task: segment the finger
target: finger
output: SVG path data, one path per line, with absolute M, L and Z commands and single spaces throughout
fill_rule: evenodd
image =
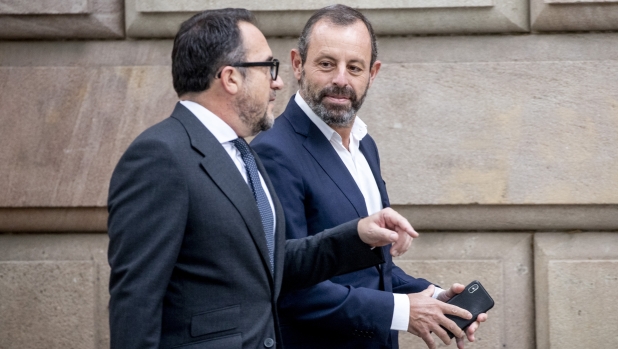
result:
M 425 332 L 425 333 L 421 335 L 421 337 L 426 344 L 429 349 L 436 349 L 436 345 L 434 340 L 430 333 L 429 332 Z
M 463 339 L 465 337 L 465 333 L 455 322 L 444 316 L 443 317 L 442 315 L 438 321 L 441 326 L 445 329 L 448 329 L 454 336 L 454 337 Z
M 456 338 L 456 344 L 458 349 L 464 349 L 464 342 L 463 338 Z
M 468 311 L 462 308 L 446 303 L 441 303 L 441 308 L 444 314 L 447 314 L 452 315 L 466 319 L 472 319 L 472 314 Z
M 466 335 L 468 339 L 470 342 L 474 342 L 475 338 L 474 339 L 474 334 L 478 328 L 479 327 L 479 323 L 475 321 L 475 322 L 470 325 L 466 330 Z
M 450 336 L 448 334 L 442 327 L 438 326 L 437 326 L 432 330 L 445 345 L 449 345 L 451 340 Z M 453 326 L 443 326 L 453 333 L 456 333 L 452 331 L 459 329 L 460 331 L 462 330 L 458 328 L 455 323 L 451 321 L 453 324 Z
M 488 316 L 487 313 L 482 313 L 478 315 L 476 321 L 479 322 L 484 322 L 486 321 Z
M 438 297 L 439 300 L 445 302 L 449 301 L 449 300 L 457 294 L 461 293 L 465 288 L 465 286 L 461 284 L 457 283 L 455 283 L 447 290 L 441 293 Z
M 372 230 L 374 243 L 372 245 L 379 247 L 387 245 L 392 243 L 396 244 L 400 237 L 396 232 L 389 229 L 380 227 L 376 225 L 372 225 Z
M 413 228 L 409 222 L 406 218 L 402 216 L 394 210 L 390 208 L 387 208 L 382 211 L 384 220 L 386 227 L 402 233 L 404 232 L 412 237 L 418 237 L 419 235 Z
M 435 291 L 435 286 L 432 284 L 426 288 L 426 289 L 419 293 L 421 294 L 430 297 L 432 297 Z
M 398 237 L 397 240 L 392 246 L 390 250 L 391 255 L 396 257 L 401 255 L 406 252 L 411 244 L 411 242 L 412 238 L 408 235 L 404 233 L 398 233 Z

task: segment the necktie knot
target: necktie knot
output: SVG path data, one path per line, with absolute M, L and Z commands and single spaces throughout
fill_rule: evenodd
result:
M 244 157 L 251 153 L 248 145 L 244 140 L 240 138 L 235 138 L 237 139 L 232 140 L 232 142 L 239 151 L 240 152 L 242 157 Z

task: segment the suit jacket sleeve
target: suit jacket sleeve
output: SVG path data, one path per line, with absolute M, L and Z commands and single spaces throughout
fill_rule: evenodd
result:
M 140 137 L 129 148 L 120 160 L 111 178 L 108 206 L 109 213 L 108 232 L 110 239 L 108 255 L 111 268 L 110 285 L 110 331 L 112 348 L 159 348 L 163 298 L 181 246 L 188 212 L 187 184 L 178 170 L 179 166 L 172 151 L 162 142 Z
M 327 280 L 314 286 L 284 294 L 279 301 L 279 309 L 286 317 L 315 328 L 321 328 L 340 331 L 349 335 L 359 329 L 367 329 L 374 332 L 374 338 L 385 343 L 388 339 L 394 306 L 394 300 L 391 293 L 367 288 L 344 286 Z M 301 176 L 292 165 L 295 159 L 285 158 L 284 154 L 264 143 L 260 143 L 253 147 L 259 155 L 274 185 L 285 212 L 286 220 L 286 238 L 291 239 L 301 239 L 307 237 L 307 223 L 305 215 L 304 196 L 306 192 Z M 339 252 L 347 255 L 346 251 Z

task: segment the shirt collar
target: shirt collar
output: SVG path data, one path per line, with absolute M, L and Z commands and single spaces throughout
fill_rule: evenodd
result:
M 341 137 L 317 115 L 313 111 L 304 100 L 301 96 L 299 92 L 297 92 L 294 100 L 297 104 L 305 113 L 310 119 L 320 130 L 324 134 L 326 138 L 330 140 L 334 137 L 341 143 Z M 352 127 L 351 136 L 356 143 L 360 142 L 367 134 L 367 126 L 357 115 L 355 118 L 354 123 Z
M 238 138 L 238 136 L 232 128 L 220 118 L 200 104 L 190 101 L 185 100 L 179 102 L 192 112 L 215 137 L 222 144 Z

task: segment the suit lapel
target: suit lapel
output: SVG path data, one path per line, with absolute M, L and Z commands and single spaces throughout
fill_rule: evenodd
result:
M 363 217 L 368 215 L 364 198 L 361 192 L 347 168 L 328 140 L 319 129 L 300 108 L 293 99 L 289 103 L 284 114 L 294 128 L 296 132 L 306 136 L 303 146 L 337 186 L 355 209 L 359 217 Z
M 377 150 L 375 144 L 371 138 L 367 135 L 361 140 L 359 148 L 365 157 L 369 165 L 377 185 L 380 194 L 383 207 L 389 207 L 390 204 L 385 185 L 381 175 Z
M 269 265 L 270 264 L 266 242 L 260 215 L 252 192 L 228 154 L 215 137 L 188 109 L 178 102 L 172 116 L 182 123 L 188 134 L 193 148 L 204 156 L 200 164 L 206 173 L 236 208 L 243 218 L 254 242 L 257 246 L 266 270 L 270 270 Z M 264 176 L 263 168 L 261 168 L 262 176 Z M 279 219 L 276 223 L 279 227 Z M 272 188 L 268 188 L 273 193 Z

